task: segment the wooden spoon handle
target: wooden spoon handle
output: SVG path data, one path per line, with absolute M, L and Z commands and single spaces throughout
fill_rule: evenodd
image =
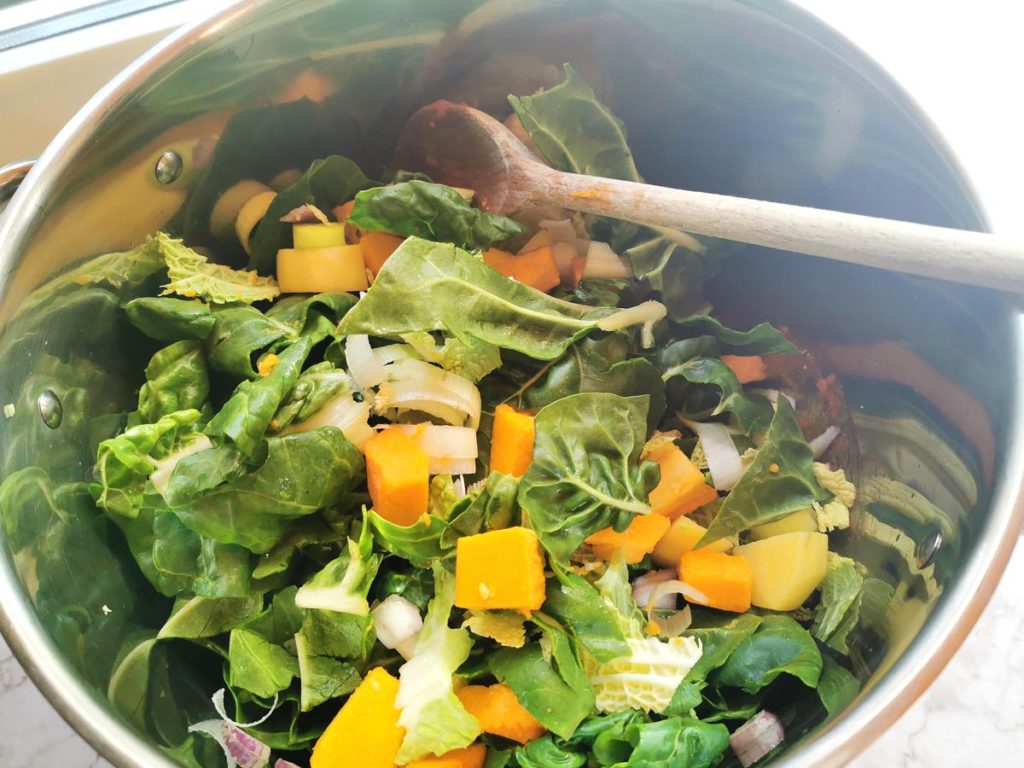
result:
M 700 234 L 858 264 L 1015 292 L 1024 292 L 1024 244 L 987 234 L 798 206 L 558 172 L 537 164 L 529 170 L 535 185 L 533 198 L 544 197 L 544 201 L 561 207 Z

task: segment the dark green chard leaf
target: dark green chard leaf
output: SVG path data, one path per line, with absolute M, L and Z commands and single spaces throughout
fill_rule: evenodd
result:
M 577 642 L 598 662 L 602 663 L 629 654 L 630 650 L 621 627 L 622 620 L 615 610 L 605 602 L 596 588 L 577 574 L 556 569 L 556 579 L 549 580 L 543 610 L 557 618 L 570 629 Z
M 457 537 L 476 534 L 488 530 L 503 528 L 518 524 L 519 510 L 517 497 L 520 484 L 520 478 L 495 472 L 488 475 L 484 488 L 477 493 L 466 496 L 451 509 L 447 527 L 442 533 L 440 542 L 442 547 L 447 550 L 456 547 Z
M 193 584 L 193 590 L 197 595 L 207 597 L 240 597 L 248 595 L 251 590 L 252 555 L 245 548 L 235 544 L 227 544 L 209 539 L 202 539 L 198 561 L 198 573 Z
M 627 710 L 617 713 L 591 717 L 584 721 L 565 744 L 574 748 L 590 750 L 598 764 L 602 766 L 610 766 L 628 761 L 633 749 L 626 735 L 631 726 L 648 722 L 646 714 L 636 710 Z
M 365 660 L 369 655 L 375 641 L 375 636 L 371 617 L 323 610 L 306 610 L 301 628 L 308 652 L 315 656 L 324 656 L 342 659 Z
M 878 579 L 864 577 L 856 561 L 830 552 L 828 569 L 820 587 L 821 599 L 816 611 L 811 633 L 827 645 L 844 654 L 849 652 L 848 641 L 850 633 L 859 625 L 869 625 L 884 617 L 884 612 L 893 594 L 892 587 Z
M 587 759 L 585 755 L 562 746 L 549 733 L 516 749 L 514 753 L 515 764 L 522 768 L 581 768 L 586 765 Z
M 665 386 L 659 370 L 647 360 L 642 358 L 627 359 L 631 347 L 624 334 L 610 334 L 600 339 L 586 338 L 574 344 L 564 356 L 553 364 L 542 379 L 522 393 L 521 400 L 528 409 L 537 410 L 571 394 L 598 392 L 612 393 L 626 397 L 644 395 L 649 396 L 648 426 L 651 430 L 659 423 L 666 407 Z
M 292 341 L 296 338 L 295 330 L 285 322 L 275 320 L 257 309 L 246 305 L 230 305 L 225 307 L 217 307 L 213 309 L 214 328 L 206 340 L 206 347 L 211 367 L 242 379 L 254 379 L 258 376 L 253 364 L 253 357 L 256 353 L 270 348 L 279 342 L 284 343 Z
M 276 645 L 284 645 L 300 631 L 304 620 L 304 611 L 295 605 L 296 586 L 289 586 L 275 593 L 269 606 L 240 625 L 244 629 L 257 633 L 269 642 Z
M 817 693 L 830 718 L 834 717 L 843 711 L 857 696 L 860 692 L 861 686 L 856 677 L 828 655 L 823 653 L 823 669 L 817 685 Z
M 172 638 L 195 639 L 212 638 L 229 631 L 254 617 L 263 610 L 263 595 L 253 595 L 247 597 L 214 599 L 203 597 L 194 597 L 178 601 L 172 613 L 158 633 L 158 639 L 168 639 Z
M 197 300 L 189 300 L 161 297 L 142 297 L 128 302 L 124 307 L 129 320 L 134 326 L 151 338 L 162 341 L 176 341 L 190 339 L 202 340 L 206 338 L 213 329 L 215 322 L 209 305 Z
M 295 635 L 295 640 L 301 684 L 300 707 L 302 712 L 307 712 L 331 699 L 351 693 L 359 684 L 360 676 L 357 670 L 350 664 L 329 657 L 313 655 L 310 651 L 309 644 L 302 632 Z
M 591 685 L 573 648 L 573 643 L 565 632 L 552 623 L 535 616 L 534 621 L 550 641 L 550 663 L 538 643 L 530 643 L 520 649 L 502 648 L 490 657 L 489 666 L 495 677 L 512 689 L 520 703 L 546 728 L 562 738 L 569 738 L 581 722 L 594 710 L 594 694 Z
M 793 344 L 777 329 L 769 323 L 763 321 L 746 331 L 741 331 L 729 328 L 710 315 L 699 314 L 677 320 L 672 323 L 674 333 L 684 337 L 682 342 L 699 342 L 702 346 L 690 356 L 717 356 L 722 354 L 745 355 L 781 355 L 800 354 L 801 350 Z
M 780 397 L 764 442 L 756 457 L 724 500 L 700 544 L 737 534 L 754 526 L 778 520 L 790 513 L 811 506 L 812 502 L 825 500 L 830 496 L 817 482 L 812 469 L 813 454 L 802 433 L 788 398 Z
M 798 678 L 807 686 L 813 688 L 817 685 L 823 666 L 822 656 L 812 636 L 791 617 L 782 615 L 770 615 L 763 617 L 754 633 L 742 641 L 715 676 L 714 681 L 717 686 L 740 688 L 750 693 L 756 693 L 772 683 L 781 674 L 788 674 Z
M 353 391 L 353 383 L 345 371 L 334 367 L 329 361 L 323 361 L 308 368 L 300 374 L 295 384 L 281 403 L 271 422 L 274 431 L 279 431 L 291 424 L 303 422 L 315 413 L 327 402 L 333 398 Z
M 589 534 L 610 526 L 622 531 L 636 514 L 650 513 L 647 496 L 657 483 L 660 474 L 656 464 L 640 461 L 639 457 L 645 442 L 648 404 L 648 397 L 625 397 L 604 393 L 589 393 L 566 397 L 544 408 L 537 414 L 534 459 L 520 485 L 519 502 L 545 547 L 556 559 L 565 560 Z
M 409 561 L 416 567 L 428 567 L 431 562 L 449 555 L 452 547 L 442 546 L 442 538 L 448 527 L 445 521 L 434 515 L 430 515 L 409 526 L 403 526 L 390 522 L 372 510 L 367 510 L 365 516 L 367 528 L 372 531 L 379 546 L 391 553 Z
M 142 632 L 126 640 L 120 652 L 107 688 L 107 696 L 115 712 L 140 731 L 144 731 L 146 726 L 148 688 L 153 665 L 153 653 L 158 641 L 151 633 Z
M 321 293 L 312 295 L 291 295 L 277 301 L 266 311 L 266 316 L 276 322 L 282 323 L 291 328 L 294 337 L 309 336 L 318 342 L 332 335 L 334 328 L 340 320 L 356 303 L 356 297 L 349 293 Z
M 350 222 L 364 229 L 390 232 L 405 236 L 414 236 L 439 242 L 450 243 L 467 250 L 485 250 L 495 243 L 521 233 L 524 228 L 512 219 L 491 214 L 473 207 L 452 187 L 420 180 L 412 180 L 361 191 L 355 197 L 355 204 L 349 218 Z
M 707 723 L 691 718 L 672 718 L 655 722 L 634 724 L 627 729 L 625 735 L 633 750 L 624 768 L 667 768 L 671 766 L 685 766 L 689 768 L 709 768 L 718 763 L 729 746 L 729 731 L 724 725 Z
M 262 579 L 287 571 L 298 552 L 308 547 L 326 548 L 344 540 L 344 533 L 329 526 L 319 517 L 309 517 L 295 523 L 285 538 L 280 541 L 271 551 L 261 556 L 253 570 L 253 578 Z
M 382 574 L 375 582 L 371 592 L 374 599 L 381 600 L 392 594 L 401 596 L 418 607 L 421 611 L 425 611 L 434 593 L 434 584 L 431 571 L 423 567 L 414 567 L 410 570 L 405 570 L 406 563 L 396 558 L 386 558 L 382 569 Z
M 675 408 L 680 415 L 698 422 L 725 413 L 731 413 L 740 428 L 748 435 L 757 435 L 771 423 L 774 413 L 772 405 L 764 396 L 746 394 L 733 371 L 718 358 L 696 357 L 682 361 L 675 356 L 684 350 L 679 346 L 671 345 L 661 352 L 660 361 L 663 371 L 662 378 L 669 384 L 669 394 Z
M 198 410 L 185 410 L 164 416 L 154 423 L 134 426 L 117 436 L 100 443 L 94 472 L 96 479 L 93 489 L 97 504 L 110 512 L 130 518 L 138 516 L 150 475 L 158 466 L 157 462 L 196 439 L 195 424 L 200 417 Z
M 212 437 L 226 437 L 231 439 L 242 453 L 251 460 L 263 445 L 263 438 L 279 406 L 297 381 L 303 365 L 312 347 L 312 340 L 303 337 L 282 352 L 278 363 L 268 376 L 255 380 L 242 382 L 228 401 L 206 426 L 205 432 Z
M 230 671 L 229 683 L 233 688 L 242 689 L 262 698 L 269 698 L 288 687 L 293 679 L 299 674 L 298 660 L 282 647 L 271 643 L 257 633 L 241 628 L 234 628 L 230 633 L 229 656 L 228 663 Z
M 409 238 L 390 257 L 365 296 L 340 322 L 339 335 L 366 334 L 382 337 L 400 338 L 405 334 L 436 331 L 446 332 L 466 343 L 477 344 L 482 341 L 495 346 L 515 350 L 533 358 L 548 360 L 561 356 L 574 341 L 597 328 L 600 321 L 619 310 L 611 308 L 592 308 L 561 301 L 507 278 L 493 270 L 476 257 L 449 244 Z
M 186 525 L 204 536 L 225 543 L 238 543 L 258 555 L 270 551 L 285 535 L 293 520 L 340 503 L 362 478 L 364 467 L 363 455 L 334 427 L 322 427 L 316 430 L 267 439 L 267 457 L 264 463 L 250 473 L 229 479 L 195 498 L 188 489 L 209 484 L 210 462 L 223 461 L 224 451 L 216 448 L 189 456 L 179 462 L 172 474 L 168 492 L 171 506 Z
M 273 272 L 277 250 L 292 246 L 292 226 L 279 220 L 289 212 L 305 204 L 312 204 L 324 211 L 328 211 L 352 198 L 359 191 L 373 185 L 352 160 L 338 155 L 332 155 L 325 158 L 314 161 L 299 180 L 279 193 L 251 238 L 252 247 L 249 267 L 265 275 Z
M 177 411 L 190 410 L 202 411 L 209 397 L 210 383 L 201 343 L 195 340 L 184 340 L 173 343 L 154 354 L 145 370 L 146 382 L 140 390 L 138 412 L 140 420 L 144 422 L 154 422 Z

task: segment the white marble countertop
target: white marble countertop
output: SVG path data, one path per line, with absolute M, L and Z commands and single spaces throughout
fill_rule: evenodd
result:
M 1024 178 L 1024 154 L 1019 136 L 1024 135 L 1024 108 L 1014 96 L 1019 90 L 1018 73 L 1024 70 L 1024 46 L 1019 46 L 1016 4 L 1000 0 L 859 0 L 855 4 L 831 0 L 798 0 L 802 4 L 843 31 L 881 62 L 912 92 L 950 140 L 985 201 L 997 231 L 1024 235 L 1024 217 L 1019 217 L 1020 179 Z M 985 614 L 946 670 L 910 711 L 851 764 L 857 768 L 930 768 L 967 765 L 1009 765 L 1021 760 L 1017 756 L 1024 745 L 1024 547 L 1019 546 Z M 0 639 L 0 764 L 6 768 L 89 768 L 108 765 L 64 723 L 27 678 L 5 644 Z

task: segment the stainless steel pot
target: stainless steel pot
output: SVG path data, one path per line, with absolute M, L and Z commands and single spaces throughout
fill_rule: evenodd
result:
M 131 245 L 172 219 L 201 232 L 203 222 L 187 222 L 189 193 L 210 168 L 238 177 L 268 178 L 333 150 L 352 156 L 372 172 L 385 165 L 397 127 L 419 105 L 445 95 L 500 112 L 507 92 L 526 92 L 557 80 L 559 63 L 571 60 L 625 119 L 642 172 L 654 182 L 971 228 L 985 228 L 984 217 L 951 154 L 905 93 L 845 39 L 787 3 L 764 0 L 533 0 L 522 2 L 448 0 L 265 0 L 240 3 L 171 37 L 115 79 L 59 134 L 15 196 L 0 228 L 2 275 L 0 398 L 0 471 L 5 476 L 35 466 L 55 483 L 85 480 L 97 436 L 132 403 L 141 368 L 119 314 L 120 286 L 50 283 L 47 278 L 76 259 Z M 1024 468 L 1021 439 L 1022 317 L 1016 305 L 996 294 L 750 248 L 736 257 L 712 290 L 722 315 L 736 323 L 767 319 L 790 326 L 843 378 L 858 448 L 852 460 L 862 497 L 843 547 L 897 588 L 883 631 L 856 634 L 852 654 L 866 685 L 855 705 L 825 725 L 808 697 L 791 702 L 800 722 L 780 763 L 789 766 L 840 765 L 851 758 L 903 712 L 937 675 L 977 620 L 1008 559 L 1024 513 L 1017 505 Z M 124 701 L 116 715 L 106 698 L 113 657 L 127 636 L 161 621 L 122 563 L 116 534 L 59 513 L 45 494 L 0 496 L 5 544 L 0 560 L 0 626 L 19 659 L 53 704 L 96 748 L 121 767 L 170 765 L 156 744 L 181 736 L 167 720 Z M 193 672 L 172 653 L 144 671 L 170 686 Z M 241 123 L 259 151 L 231 149 Z M 62 562 L 59 581 L 39 570 Z M 294 100 L 305 93 L 321 103 Z

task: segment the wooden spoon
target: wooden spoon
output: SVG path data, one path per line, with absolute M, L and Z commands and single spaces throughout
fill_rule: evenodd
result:
M 396 159 L 401 168 L 425 172 L 441 183 L 475 190 L 480 207 L 500 215 L 514 212 L 526 205 L 549 205 L 641 223 L 896 271 L 1016 292 L 1024 292 L 1024 246 L 993 235 L 779 203 L 649 185 L 557 171 L 541 163 L 515 135 L 496 119 L 468 106 L 440 100 L 417 111 L 405 124 L 399 138 Z

